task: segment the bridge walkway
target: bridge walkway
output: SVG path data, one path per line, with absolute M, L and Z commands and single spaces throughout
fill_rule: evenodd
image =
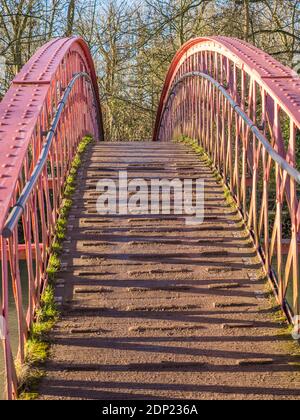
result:
M 57 294 L 63 298 L 62 317 L 52 334 L 51 358 L 46 366 L 47 374 L 40 387 L 40 399 L 100 399 L 104 400 L 197 399 L 300 399 L 300 372 L 294 357 L 290 356 L 290 341 L 287 335 L 281 335 L 265 292 L 265 286 L 261 266 L 238 214 L 226 202 L 222 188 L 216 181 L 210 169 L 186 146 L 162 143 L 104 143 L 91 146 L 84 161 L 69 223 L 68 236 L 63 255 L 63 269 L 57 287 Z M 205 220 L 202 226 L 187 226 L 183 216 L 99 216 L 96 212 L 96 182 L 102 178 L 118 178 L 118 170 L 128 170 L 130 178 L 168 178 L 192 176 L 205 179 Z

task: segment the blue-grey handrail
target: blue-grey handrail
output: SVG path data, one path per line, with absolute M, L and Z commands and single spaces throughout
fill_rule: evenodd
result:
M 205 73 L 195 71 L 184 74 L 179 80 L 174 83 L 166 101 L 166 105 L 162 114 L 161 121 L 162 123 L 164 115 L 168 108 L 167 106 L 171 97 L 175 94 L 175 91 L 178 85 L 179 85 L 185 80 L 189 78 L 199 77 L 207 80 L 211 83 L 220 91 L 229 102 L 236 113 L 240 116 L 256 137 L 262 144 L 273 160 L 299 184 L 300 184 L 300 172 L 289 164 L 286 160 L 279 155 L 271 145 L 267 139 L 262 133 L 258 127 L 248 116 L 234 100 L 230 95 L 224 86 L 207 74 Z
M 60 119 L 69 97 L 78 79 L 85 78 L 91 85 L 97 110 L 97 113 L 101 113 L 97 106 L 97 95 L 90 76 L 87 72 L 80 72 L 75 74 L 65 91 L 63 97 L 58 106 L 58 108 L 52 123 L 51 127 L 48 132 L 47 137 L 42 149 L 40 156 L 33 172 L 29 180 L 26 184 L 17 202 L 13 208 L 7 220 L 2 232 L 2 236 L 5 238 L 10 238 L 25 210 L 25 207 L 29 199 L 32 192 L 33 191 L 44 168 L 47 163 L 48 155 L 59 124 Z M 102 121 L 99 117 L 98 122 Z

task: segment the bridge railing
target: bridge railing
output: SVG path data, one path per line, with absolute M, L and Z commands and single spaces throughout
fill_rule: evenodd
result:
M 172 64 L 166 80 L 157 118 L 154 140 L 168 141 L 184 137 L 194 139 L 209 155 L 232 194 L 248 228 L 279 302 L 292 321 L 300 314 L 299 244 L 300 240 L 299 170 L 300 124 L 300 79 L 292 70 L 285 67 L 266 54 L 241 41 L 217 37 L 190 41 L 179 51 Z
M 48 282 L 47 269 L 53 240 L 55 236 L 56 226 L 63 200 L 65 182 L 79 144 L 84 136 L 91 135 L 98 139 L 102 139 L 103 135 L 102 121 L 96 76 L 92 60 L 86 44 L 79 38 L 54 40 L 38 51 L 16 78 L 0 106 L 0 200 L 2 311 L 0 317 L 0 337 L 3 343 L 6 369 L 7 397 L 11 399 L 17 397 L 18 383 L 15 363 L 24 364 L 26 341 L 37 311 L 40 306 L 42 294 Z M 16 356 L 12 348 L 10 332 L 12 311 L 9 292 L 12 288 L 18 327 L 18 351 Z M 24 290 L 28 290 L 28 302 L 24 301 Z

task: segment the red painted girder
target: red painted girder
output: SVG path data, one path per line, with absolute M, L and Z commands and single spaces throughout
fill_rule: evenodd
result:
M 5 222 L 15 190 L 18 179 L 31 138 L 36 128 L 36 124 L 51 85 L 55 78 L 58 66 L 63 63 L 67 64 L 67 54 L 77 53 L 84 69 L 90 73 L 93 81 L 94 87 L 98 93 L 97 77 L 94 68 L 93 61 L 86 43 L 79 37 L 52 40 L 38 51 L 23 68 L 13 81 L 9 90 L 0 105 L 0 232 Z M 100 101 L 98 105 L 100 110 Z
M 189 41 L 178 51 L 173 60 L 167 75 L 160 102 L 157 117 L 154 133 L 154 141 L 158 138 L 160 120 L 166 98 L 179 68 L 181 61 L 185 59 L 190 55 L 202 50 L 205 51 L 215 51 L 229 58 L 247 73 L 255 78 L 260 85 L 264 87 L 266 91 L 294 121 L 296 125 L 300 128 L 300 79 L 296 72 L 280 63 L 268 54 L 249 44 L 244 41 L 232 38 L 215 36 L 217 37 L 206 37 L 193 39 Z
M 18 256 L 20 260 L 26 260 L 26 245 L 22 244 L 20 245 L 18 245 Z M 35 244 L 32 244 L 31 246 L 33 259 L 37 258 L 36 257 L 36 248 Z M 43 248 L 43 244 L 40 244 L 40 249 L 42 253 Z M 0 262 L 1 260 L 1 245 L 0 247 Z

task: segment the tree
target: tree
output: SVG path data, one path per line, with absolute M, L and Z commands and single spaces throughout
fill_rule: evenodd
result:
M 162 87 L 168 67 L 176 51 L 188 40 L 197 36 L 222 35 L 241 38 L 273 55 L 284 63 L 291 66 L 298 63 L 300 54 L 300 0 L 105 0 L 17 0 L 0 0 L 0 55 L 4 57 L 6 63 L 3 80 L 0 80 L 0 97 L 7 89 L 13 77 L 37 49 L 52 37 L 78 35 L 84 38 L 92 51 L 98 75 L 107 139 L 117 140 L 150 139 Z
M 75 18 L 75 8 L 76 4 L 75 0 L 70 0 L 68 5 L 67 20 L 67 26 L 65 34 L 67 38 L 73 35 L 74 26 Z

